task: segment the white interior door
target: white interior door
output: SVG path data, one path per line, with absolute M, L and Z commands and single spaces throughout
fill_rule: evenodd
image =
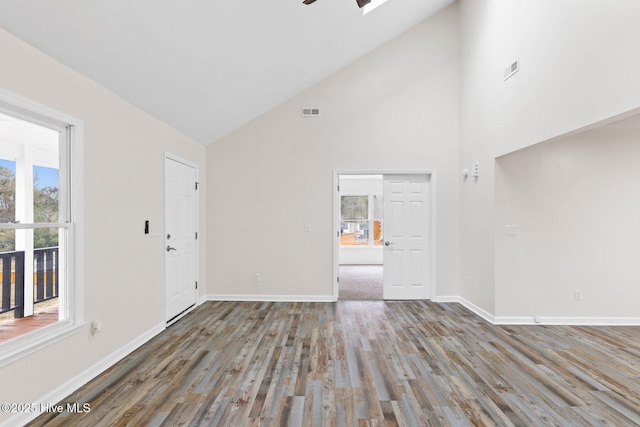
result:
M 429 175 L 410 174 L 404 175 L 384 175 L 384 220 L 383 291 L 383 298 L 403 300 L 422 299 L 430 298 L 429 270 L 430 224 L 430 190 Z
M 196 171 L 194 167 L 173 159 L 165 157 L 165 232 L 164 239 L 165 261 L 166 319 L 169 322 L 194 305 L 197 297 L 196 268 L 196 236 L 197 228 L 196 199 Z

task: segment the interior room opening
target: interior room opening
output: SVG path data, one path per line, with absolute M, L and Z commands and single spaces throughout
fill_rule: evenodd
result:
M 383 175 L 339 175 L 339 206 L 340 234 L 338 264 L 339 262 L 339 287 L 338 298 L 342 300 L 383 300 L 383 246 L 384 242 L 383 199 Z
M 334 264 L 337 280 L 334 284 L 334 295 L 339 299 L 370 300 L 422 300 L 431 298 L 433 294 L 434 272 L 434 247 L 432 201 L 433 196 L 432 171 L 344 172 L 335 174 L 336 188 L 334 210 L 335 218 L 334 227 Z

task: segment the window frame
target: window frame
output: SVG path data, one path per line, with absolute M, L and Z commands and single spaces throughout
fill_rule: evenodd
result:
M 65 282 L 66 302 L 58 310 L 65 310 L 65 319 L 0 344 L 0 367 L 5 366 L 78 332 L 86 323 L 84 319 L 84 203 L 83 194 L 84 170 L 83 166 L 84 150 L 84 126 L 82 121 L 0 88 L 0 112 L 4 114 L 60 132 L 61 137 L 59 146 L 60 164 L 60 223 L 0 224 L 0 229 L 14 229 L 58 228 L 65 230 L 66 278 Z

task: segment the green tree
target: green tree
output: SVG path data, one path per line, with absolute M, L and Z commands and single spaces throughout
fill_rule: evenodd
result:
M 9 169 L 0 165 L 0 222 L 4 223 L 13 221 L 15 218 L 15 174 Z
M 15 174 L 9 169 L 0 165 L 0 223 L 7 223 L 15 220 Z M 15 232 L 12 230 L 0 230 L 0 251 L 3 252 L 15 250 Z
M 54 223 L 59 222 L 59 194 L 58 187 L 52 186 L 41 186 L 37 174 L 34 178 L 34 219 L 36 223 Z M 52 229 L 38 229 L 34 230 L 34 248 L 41 248 L 58 246 L 58 228 Z
M 59 204 L 58 187 L 46 186 L 42 187 L 34 185 L 34 221 L 40 223 L 54 223 L 59 221 L 59 217 L 58 208 Z M 40 248 L 58 246 L 58 229 L 38 229 L 34 230 L 34 248 Z
M 53 186 L 41 186 L 37 174 L 34 178 L 34 220 L 38 223 L 55 223 L 59 221 L 59 192 L 57 187 Z M 10 169 L 0 166 L 0 223 L 7 223 L 15 221 L 15 175 Z M 58 245 L 58 228 L 51 229 L 38 229 L 34 230 L 34 248 L 53 247 Z M 0 252 L 15 251 L 15 231 L 11 230 L 0 230 Z
M 368 196 L 364 195 L 365 196 L 341 196 L 341 216 L 343 220 L 355 220 L 368 219 Z

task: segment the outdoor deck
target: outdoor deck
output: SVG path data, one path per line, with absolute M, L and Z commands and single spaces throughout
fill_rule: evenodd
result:
M 0 344 L 8 340 L 25 334 L 48 325 L 58 322 L 58 303 L 42 308 L 36 308 L 36 313 L 32 316 L 21 318 L 14 318 L 0 321 Z
M 12 251 L 0 253 L 0 343 L 4 342 L 57 322 L 58 318 L 58 303 L 59 252 L 57 247 L 39 248 L 33 250 L 33 260 L 26 261 L 25 251 Z M 24 312 L 35 312 L 33 316 L 23 317 Z M 26 292 L 31 288 L 33 292 Z

